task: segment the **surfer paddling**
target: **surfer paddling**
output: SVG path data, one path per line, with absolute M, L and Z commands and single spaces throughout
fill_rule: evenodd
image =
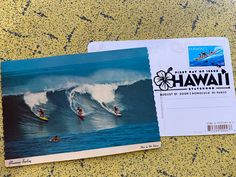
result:
M 81 120 L 85 120 L 84 119 L 83 109 L 79 107 L 77 107 L 77 114 Z
M 60 141 L 60 137 L 59 136 L 55 136 L 53 137 L 48 141 L 53 142 L 59 142 Z

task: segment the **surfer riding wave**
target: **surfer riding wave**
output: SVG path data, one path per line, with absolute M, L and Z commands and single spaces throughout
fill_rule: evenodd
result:
M 46 121 L 49 119 L 47 118 L 46 118 L 44 106 L 45 108 L 48 102 L 47 93 L 48 92 L 39 92 L 37 93 L 27 93 L 24 95 L 24 99 L 25 103 L 29 106 L 33 114 L 34 113 L 37 117 L 37 118 L 41 120 Z
M 148 105 L 148 107 L 152 107 L 148 98 L 153 99 L 153 93 L 146 95 L 141 94 L 152 88 L 152 79 L 140 80 L 132 84 L 113 85 L 109 84 L 105 86 L 100 86 L 105 84 L 93 85 L 88 86 L 90 90 L 84 88 L 88 87 L 82 85 L 66 90 L 59 90 L 36 93 L 28 93 L 24 95 L 3 96 L 3 103 L 15 111 L 5 111 L 8 117 L 12 117 L 11 126 L 19 126 L 26 137 L 47 136 L 57 135 L 59 129 L 61 133 L 76 133 L 80 132 L 82 133 L 106 129 L 114 128 L 120 125 L 151 121 L 150 120 L 155 116 L 152 111 L 143 111 L 144 105 Z M 39 111 L 41 108 L 48 119 L 47 123 L 39 118 Z M 77 109 L 79 107 L 81 108 L 84 116 L 84 121 L 82 121 L 78 118 Z M 122 119 L 116 118 L 114 105 L 116 106 L 122 115 Z M 17 130 L 17 134 L 12 134 L 9 128 L 7 132 L 8 137 L 13 137 L 20 133 Z M 97 88 L 96 94 L 91 92 Z M 102 95 L 100 90 L 105 91 Z M 104 102 L 106 106 L 101 103 Z
M 195 60 L 199 60 L 204 59 L 211 56 L 215 54 L 220 50 L 218 49 L 214 51 L 209 51 L 208 53 L 204 52 L 202 52 L 200 53 L 198 58 L 195 58 Z
M 100 106 L 109 113 L 116 116 L 121 116 L 121 107 L 115 106 L 119 104 L 119 97 L 116 93 L 118 88 L 122 85 L 113 83 L 110 84 L 94 84 L 92 85 L 86 84 L 76 87 L 72 89 L 67 93 L 68 97 L 68 101 L 70 102 L 70 106 L 73 112 L 74 112 L 78 115 L 81 120 L 85 118 L 88 114 L 94 114 L 92 113 L 99 111 L 94 109 L 94 107 Z M 93 102 L 87 101 L 89 100 L 93 100 Z M 131 84 L 127 84 L 126 86 L 130 85 Z M 98 104 L 99 105 L 94 105 L 94 104 Z M 84 114 L 86 111 L 86 115 Z

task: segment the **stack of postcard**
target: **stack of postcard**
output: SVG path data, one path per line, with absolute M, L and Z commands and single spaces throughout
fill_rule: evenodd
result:
M 190 38 L 186 39 L 167 39 L 159 40 L 91 42 L 87 50 L 92 53 L 13 61 L 1 62 L 3 115 L 5 150 L 5 166 L 17 166 L 48 162 L 94 157 L 157 148 L 161 147 L 160 136 L 208 135 L 215 134 L 230 134 L 235 133 L 235 99 L 233 75 L 228 40 L 224 38 Z

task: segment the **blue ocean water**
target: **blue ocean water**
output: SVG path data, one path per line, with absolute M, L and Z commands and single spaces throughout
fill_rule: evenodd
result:
M 39 94 L 38 93 L 34 94 L 34 93 L 22 95 L 11 95 L 3 97 L 4 120 L 4 133 L 6 141 L 10 141 L 22 139 L 29 139 L 33 138 L 57 135 L 59 133 L 84 133 L 96 131 L 104 129 L 114 128 L 122 125 L 131 124 L 135 124 L 152 122 L 156 122 L 156 112 L 152 89 L 152 81 L 149 79 L 144 79 L 136 82 L 130 85 L 108 85 L 110 84 L 102 85 L 86 85 L 85 88 L 90 87 L 91 91 L 84 92 L 84 86 L 79 86 L 64 90 L 43 92 Z M 114 105 L 118 106 L 122 114 L 122 118 L 118 118 L 106 110 L 101 104 L 104 98 L 102 94 L 100 99 L 96 94 L 101 87 L 105 91 L 106 99 L 115 98 L 110 102 L 106 103 L 108 107 L 112 110 Z M 37 115 L 37 111 L 39 108 L 43 108 L 47 117 L 50 118 L 48 122 L 43 121 L 38 119 Z M 76 114 L 76 110 L 79 105 L 85 111 L 85 120 L 81 121 Z
M 108 107 L 115 105 L 119 106 L 123 117 L 117 117 L 112 114 L 102 107 L 99 101 L 94 99 L 89 93 L 85 93 L 77 87 L 59 91 L 51 91 L 36 96 L 40 98 L 47 98 L 47 103 L 42 105 L 27 105 L 36 102 L 32 101 L 28 103 L 27 100 L 32 97 L 35 98 L 35 94 L 27 96 L 21 95 L 3 96 L 4 114 L 5 117 L 9 117 L 12 119 L 4 119 L 5 157 L 7 159 L 58 153 L 92 149 L 141 143 L 159 141 L 160 139 L 153 94 L 150 90 L 152 87 L 152 81 L 149 79 L 145 79 L 136 82 L 130 85 L 123 85 L 115 87 L 114 97 L 114 101 L 107 103 Z M 46 108 L 46 114 L 50 121 L 45 122 L 38 119 L 33 108 L 38 106 Z M 80 120 L 75 113 L 76 108 L 79 104 L 83 108 L 86 116 L 84 121 Z M 61 137 L 61 141 L 57 143 L 48 142 L 50 138 L 57 135 Z M 71 93 L 74 93 L 73 100 L 71 96 Z M 110 84 L 105 86 L 110 88 Z
M 114 128 L 97 131 L 96 132 L 77 134 L 67 134 L 69 135 L 61 134 L 57 134 L 61 137 L 61 141 L 56 143 L 49 141 L 50 137 L 44 137 L 32 139 L 17 141 L 7 142 L 5 145 L 5 158 L 10 159 L 28 157 L 35 156 L 52 154 L 68 152 L 74 152 L 83 150 L 87 150 L 99 148 L 113 147 L 118 146 L 134 144 L 150 142 L 155 142 L 160 141 L 160 137 L 157 128 L 158 127 L 157 123 L 147 123 L 145 124 L 137 124 L 125 125 Z

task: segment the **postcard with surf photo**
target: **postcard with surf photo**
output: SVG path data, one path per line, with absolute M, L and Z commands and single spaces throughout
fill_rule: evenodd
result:
M 161 145 L 160 140 L 156 109 L 152 84 L 149 62 L 149 56 L 146 48 L 136 48 L 123 50 L 85 54 L 78 54 L 35 59 L 8 61 L 1 63 L 2 75 L 2 95 L 5 151 L 5 165 L 9 167 L 56 161 L 68 160 L 85 158 L 157 148 Z

